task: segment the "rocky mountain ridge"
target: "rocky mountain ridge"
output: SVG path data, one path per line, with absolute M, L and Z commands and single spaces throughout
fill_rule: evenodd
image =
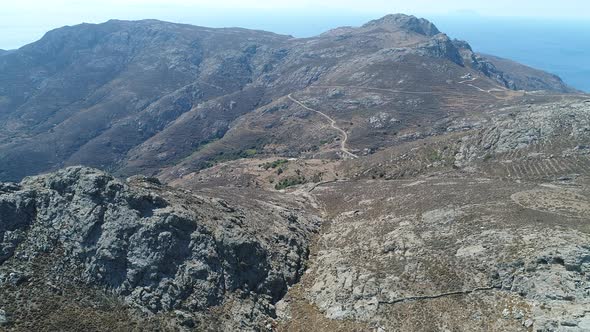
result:
M 25 176 L 70 165 L 82 164 L 126 175 L 159 173 L 164 168 L 190 158 L 197 170 L 218 159 L 236 159 L 252 150 L 266 154 L 275 143 L 250 136 L 217 144 L 210 143 L 224 138 L 231 129 L 249 131 L 240 123 L 249 123 L 248 117 L 289 94 L 320 85 L 357 85 L 413 91 L 420 89 L 452 93 L 457 89 L 467 94 L 486 96 L 464 85 L 450 86 L 449 81 L 461 82 L 464 75 L 481 76 L 486 85 L 498 84 L 513 89 L 547 88 L 556 91 L 570 91 L 560 80 L 540 78 L 538 84 L 530 85 L 527 78 L 506 77 L 490 62 L 472 52 L 467 44 L 452 41 L 428 21 L 405 15 L 390 15 L 357 28 L 344 29 L 339 33 L 329 33 L 314 38 L 298 39 L 266 32 L 241 29 L 215 29 L 150 20 L 130 22 L 113 20 L 102 24 L 85 24 L 52 30 L 39 41 L 7 54 L 0 61 L 0 179 L 17 181 Z M 301 155 L 317 142 L 310 142 L 304 147 L 293 147 L 292 155 Z M 420 62 L 432 68 L 423 72 L 415 70 Z M 271 126 L 274 120 L 262 117 L 263 126 Z M 390 74 L 400 77 L 392 82 Z
M 434 36 L 441 33 L 433 23 L 423 18 L 417 18 L 413 16 L 397 15 L 387 15 L 379 19 L 371 21 L 363 25 L 360 29 L 369 29 L 376 28 L 390 30 L 405 30 L 428 36 Z
M 265 325 L 264 319 L 275 316 L 273 306 L 286 292 L 288 287 L 298 281 L 304 271 L 312 234 L 318 231 L 319 219 L 293 206 L 281 206 L 268 202 L 249 201 L 244 206 L 224 200 L 176 190 L 162 186 L 158 180 L 140 177 L 131 178 L 125 183 L 97 170 L 73 166 L 55 173 L 26 179 L 19 184 L 3 184 L 0 188 L 0 289 L 1 295 L 0 307 L 11 315 L 11 326 L 18 329 L 38 329 L 39 318 L 34 316 L 40 307 L 51 312 L 44 312 L 46 319 L 50 319 L 52 310 L 69 309 L 58 303 L 56 308 L 46 308 L 54 301 L 59 300 L 65 290 L 72 287 L 85 290 L 103 289 L 116 296 L 127 311 L 153 315 L 175 311 L 187 327 L 220 324 L 232 329 L 253 328 Z M 220 315 L 213 318 L 208 310 L 214 307 L 223 308 L 233 316 L 227 319 Z M 36 307 L 23 302 L 23 297 L 36 297 Z M 74 305 L 84 305 L 77 300 Z
M 213 29 L 148 20 L 68 27 L 49 32 L 42 40 L 0 58 L 0 330 L 15 331 L 418 331 L 585 331 L 590 329 L 590 222 L 590 96 L 571 91 L 558 78 L 512 62 L 475 53 L 466 42 L 451 40 L 430 22 L 407 15 L 389 15 L 361 26 L 335 29 L 316 37 L 301 39 L 245 29 Z

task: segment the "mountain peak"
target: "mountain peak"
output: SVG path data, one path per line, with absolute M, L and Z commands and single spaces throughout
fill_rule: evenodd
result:
M 376 20 L 371 21 L 362 26 L 365 28 L 372 28 L 377 27 L 389 30 L 398 29 L 408 30 L 420 34 L 428 36 L 433 36 L 440 33 L 440 32 L 436 26 L 428 20 L 410 15 L 400 14 L 390 14 Z

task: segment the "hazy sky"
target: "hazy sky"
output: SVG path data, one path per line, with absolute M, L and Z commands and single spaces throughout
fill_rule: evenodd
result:
M 402 12 L 426 17 L 456 15 L 467 15 L 523 17 L 535 19 L 555 19 L 586 20 L 590 19 L 590 1 L 586 0 L 415 0 L 304 0 L 290 1 L 268 0 L 70 0 L 0 0 L 0 48 L 7 49 L 17 48 L 40 38 L 44 32 L 53 28 L 85 22 L 98 23 L 112 18 L 123 19 L 134 19 L 153 18 L 177 22 L 216 27 L 227 26 L 240 26 L 267 30 L 299 36 L 310 35 L 340 25 L 358 25 L 369 19 L 377 18 L 386 14 Z

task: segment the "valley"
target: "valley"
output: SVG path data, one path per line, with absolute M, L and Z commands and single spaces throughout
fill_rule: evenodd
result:
M 302 39 L 245 29 L 213 29 L 155 21 L 117 21 L 56 29 L 37 42 L 0 56 L 0 242 L 0 328 L 9 331 L 141 331 L 145 330 L 178 331 L 584 331 L 590 328 L 590 97 L 565 85 L 559 78 L 512 62 L 474 52 L 466 42 L 450 39 L 427 20 L 397 13 L 358 27 L 337 28 L 316 37 Z

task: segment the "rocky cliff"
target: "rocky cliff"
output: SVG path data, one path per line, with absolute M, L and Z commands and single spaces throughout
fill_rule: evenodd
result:
M 75 320 L 96 330 L 95 321 L 106 320 L 100 328 L 125 329 L 126 323 L 104 314 L 104 310 L 120 310 L 131 321 L 140 316 L 158 326 L 215 327 L 225 326 L 231 329 L 257 329 L 266 326 L 275 313 L 274 304 L 283 297 L 289 286 L 297 282 L 304 271 L 312 234 L 317 231 L 319 220 L 292 206 L 284 207 L 269 202 L 251 201 L 243 204 L 167 188 L 150 178 L 137 177 L 124 182 L 93 169 L 74 167 L 51 174 L 26 179 L 19 184 L 1 184 L 0 192 L 0 309 L 4 310 L 10 328 L 18 330 L 45 330 L 69 328 L 59 325 L 59 320 L 71 319 L 83 309 L 83 315 Z M 110 301 L 108 306 L 100 301 Z

